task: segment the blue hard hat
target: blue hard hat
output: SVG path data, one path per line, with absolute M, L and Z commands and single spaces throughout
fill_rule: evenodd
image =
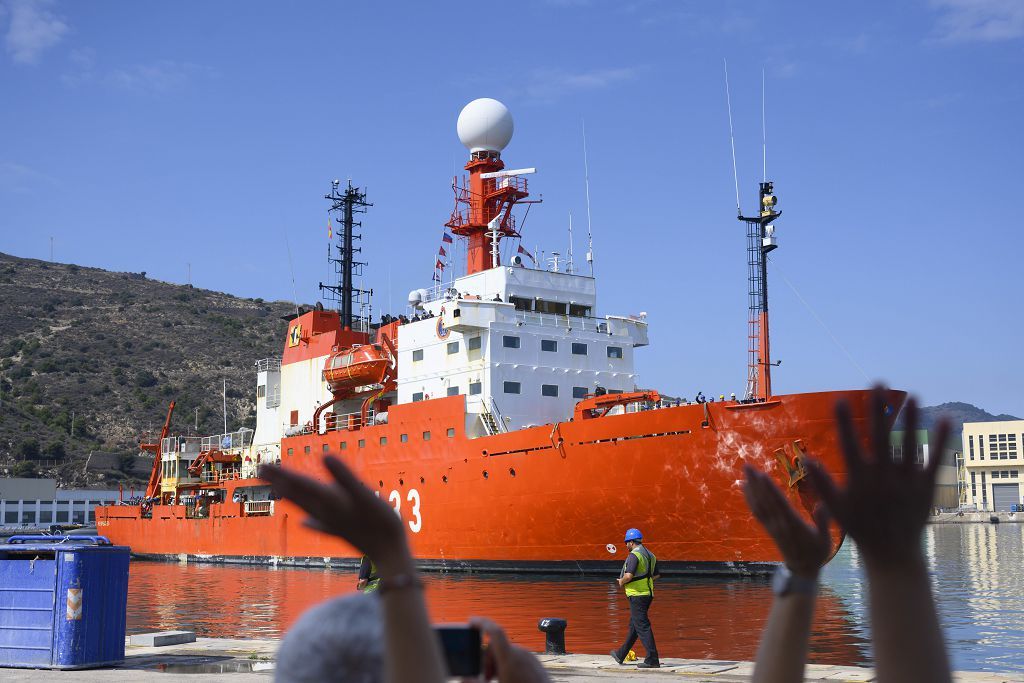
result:
M 639 529 L 635 528 L 631 528 L 626 531 L 625 536 L 625 542 L 631 541 L 642 540 L 642 535 Z

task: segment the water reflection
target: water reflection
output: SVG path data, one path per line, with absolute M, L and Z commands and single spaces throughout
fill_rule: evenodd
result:
M 128 625 L 130 631 L 185 628 L 210 637 L 278 637 L 304 610 L 327 597 L 354 590 L 355 574 L 347 571 L 134 562 L 131 568 Z M 1019 569 L 1024 561 L 1024 525 L 947 525 L 931 527 L 926 534 L 924 549 L 933 569 L 933 585 L 955 669 L 1024 671 L 1024 576 Z M 556 616 L 568 619 L 567 646 L 573 652 L 603 653 L 619 643 L 628 626 L 628 606 L 609 578 L 564 578 L 544 579 L 478 575 L 427 575 L 427 598 L 434 621 L 461 621 L 475 614 L 492 616 L 506 628 L 514 640 L 532 649 L 542 649 L 544 639 L 535 626 L 540 618 Z M 762 580 L 660 580 L 651 614 L 662 656 L 697 658 L 752 659 L 771 603 L 771 591 Z M 866 590 L 861 563 L 851 543 L 846 545 L 824 572 L 811 646 L 812 662 L 842 664 L 870 664 L 869 631 L 866 622 Z

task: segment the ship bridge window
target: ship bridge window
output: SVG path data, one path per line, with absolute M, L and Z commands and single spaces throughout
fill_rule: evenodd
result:
M 503 335 L 503 348 L 520 348 L 521 344 L 520 337 L 512 335 Z
M 520 382 L 512 381 L 504 381 L 504 393 L 509 394 L 521 394 L 521 386 Z
M 415 349 L 412 353 L 412 359 L 414 362 L 423 360 L 424 354 L 423 349 Z
M 614 359 L 623 359 L 623 348 L 616 346 L 607 346 L 607 357 Z
M 459 388 L 456 384 L 456 386 L 451 386 L 447 388 L 447 396 L 458 396 L 460 392 L 459 393 Z
M 541 351 L 550 352 L 557 352 L 557 341 L 550 339 L 541 339 Z
M 481 394 L 482 390 L 482 386 L 481 382 L 473 382 L 469 384 L 469 395 L 477 395 Z
M 573 387 L 572 395 L 574 399 L 582 399 L 586 397 L 588 392 L 587 387 Z
M 450 355 L 458 353 L 459 349 L 459 341 L 452 341 L 447 344 L 447 354 Z
M 586 343 L 572 343 L 571 351 L 573 355 L 588 355 L 588 349 Z
M 422 401 L 424 397 L 424 393 L 422 392 L 416 392 L 412 394 L 412 400 L 413 402 L 417 402 Z
M 536 302 L 536 311 L 543 313 L 549 313 L 563 315 L 567 314 L 567 304 L 562 302 L 557 302 L 538 299 Z
M 467 349 L 471 351 L 481 349 L 481 337 L 477 336 L 469 338 L 467 342 Z
M 542 396 L 551 397 L 558 397 L 558 385 L 542 384 L 541 390 Z
M 589 317 L 591 313 L 591 307 L 580 304 L 569 304 L 569 315 L 577 317 Z
M 523 311 L 528 311 L 532 310 L 532 299 L 514 296 L 509 296 L 509 302 L 513 304 L 516 310 Z
M 257 398 L 265 398 L 266 394 L 266 385 L 260 384 L 257 388 Z

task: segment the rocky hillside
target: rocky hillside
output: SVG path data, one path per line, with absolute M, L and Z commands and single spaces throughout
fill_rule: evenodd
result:
M 934 406 L 922 407 L 920 413 L 920 427 L 924 429 L 933 430 L 941 417 L 945 417 L 951 421 L 952 431 L 953 436 L 958 439 L 964 422 L 980 422 L 1018 420 L 1022 418 L 1006 414 L 994 415 L 980 408 L 968 403 L 958 402 L 949 402 Z M 902 427 L 902 418 L 897 423 L 897 428 Z
M 280 318 L 295 309 L 293 304 L 250 299 L 147 279 L 144 273 L 114 273 L 97 269 L 0 255 L 0 476 L 54 476 L 67 484 L 97 484 L 140 479 L 145 471 L 136 460 L 138 437 L 160 431 L 171 399 L 177 402 L 173 424 L 176 433 L 198 428 L 199 433 L 217 433 L 223 430 L 222 381 L 227 380 L 228 429 L 254 425 L 254 360 L 281 354 L 285 324 Z

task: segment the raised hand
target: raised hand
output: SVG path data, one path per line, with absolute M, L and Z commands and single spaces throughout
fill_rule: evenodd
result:
M 830 517 L 825 507 L 819 504 L 814 511 L 814 525 L 809 524 L 798 514 L 779 489 L 765 473 L 748 464 L 743 467 L 745 472 L 744 494 L 751 511 L 773 539 L 783 556 L 785 564 L 795 574 L 813 578 L 817 576 L 821 567 L 831 557 L 832 541 L 828 528 Z
M 477 627 L 488 637 L 489 641 L 485 662 L 484 680 L 491 680 L 495 678 L 501 683 L 548 683 L 552 680 L 537 657 L 523 648 L 510 643 L 503 629 L 491 620 L 485 618 L 475 617 L 469 620 L 470 625 Z
M 263 465 L 259 471 L 259 476 L 271 484 L 275 492 L 299 506 L 310 516 L 305 525 L 341 538 L 369 556 L 377 565 L 381 574 L 405 572 L 410 562 L 410 556 L 402 522 L 393 509 L 372 492 L 337 458 L 326 456 L 323 461 L 326 468 L 333 478 L 333 483 L 325 483 L 292 470 L 273 465 Z
M 876 387 L 871 398 L 870 431 L 870 448 L 865 452 L 856 432 L 848 405 L 841 403 L 836 406 L 837 424 L 848 472 L 846 487 L 842 491 L 816 461 L 809 461 L 809 475 L 814 486 L 834 517 L 857 544 L 866 563 L 897 564 L 920 557 L 920 539 L 932 505 L 937 468 L 950 431 L 948 420 L 939 423 L 937 440 L 931 444 L 932 457 L 925 468 L 916 465 L 918 414 L 917 403 L 912 397 L 904 408 L 905 424 L 902 460 L 894 461 L 891 453 L 890 434 L 885 415 L 885 397 L 881 387 Z

